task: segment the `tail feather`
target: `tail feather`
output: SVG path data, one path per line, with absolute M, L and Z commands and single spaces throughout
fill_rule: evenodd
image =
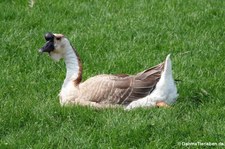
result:
M 132 77 L 131 76 L 132 82 L 130 85 L 131 90 L 130 90 L 129 94 L 126 98 L 121 101 L 124 104 L 128 104 L 133 101 L 138 100 L 145 97 L 151 99 L 152 102 L 160 101 L 164 101 L 169 104 L 174 102 L 173 101 L 176 99 L 177 95 L 177 91 L 172 75 L 172 66 L 170 58 L 170 55 L 168 55 L 163 63 L 148 69 Z
M 156 106 L 156 103 L 160 101 L 169 104 L 169 105 L 174 103 L 175 102 L 177 97 L 178 97 L 176 85 L 172 75 L 172 65 L 170 57 L 170 53 L 166 58 L 166 59 L 162 65 L 161 64 L 155 67 L 154 66 L 154 70 L 149 69 L 139 74 L 144 80 L 142 81 L 146 81 L 150 79 L 151 78 L 155 78 L 154 83 L 154 87 L 150 88 L 152 89 L 148 96 L 139 99 L 130 103 L 126 108 L 126 109 L 130 109 L 140 107 L 149 107 Z M 135 90 L 136 89 L 137 91 L 137 87 L 133 89 Z M 157 67 L 161 65 L 163 67 Z M 162 69 L 157 69 L 160 68 Z
M 178 95 L 177 92 L 177 90 L 175 82 L 173 78 L 172 71 L 172 65 L 170 57 L 170 53 L 166 58 L 164 66 L 164 69 L 162 73 L 158 83 L 157 82 L 156 87 L 150 96 L 152 100 L 157 101 L 164 101 L 169 104 L 174 103 Z
M 171 54 L 167 55 L 165 62 L 164 71 L 164 76 L 172 75 L 172 66 L 171 62 L 170 55 Z

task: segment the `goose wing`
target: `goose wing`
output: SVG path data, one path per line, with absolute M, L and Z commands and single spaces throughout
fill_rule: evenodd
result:
M 133 101 L 144 97 L 150 94 L 154 89 L 156 85 L 160 78 L 162 70 L 163 70 L 163 63 L 135 75 L 129 76 L 131 75 L 99 75 L 91 78 L 86 81 L 80 85 L 80 98 L 94 102 L 108 104 L 119 104 L 126 105 Z

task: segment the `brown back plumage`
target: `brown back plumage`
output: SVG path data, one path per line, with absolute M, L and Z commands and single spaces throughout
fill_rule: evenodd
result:
M 130 76 L 128 75 L 99 75 L 91 78 L 80 84 L 79 87 L 80 92 L 79 93 L 79 99 L 91 101 L 99 103 L 110 104 L 119 104 L 126 105 L 130 103 L 135 100 L 142 98 L 150 94 L 154 89 L 156 85 L 159 80 L 164 67 L 164 63 L 160 64 L 135 75 Z

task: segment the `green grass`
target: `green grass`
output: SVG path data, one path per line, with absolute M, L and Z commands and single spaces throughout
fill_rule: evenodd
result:
M 225 69 L 225 24 L 225 1 L 219 0 L 173 0 L 169 1 L 161 0 L 126 0 L 122 1 L 118 0 L 108 2 L 95 0 L 40 1 L 36 0 L 34 7 L 30 9 L 27 1 L 17 0 L 0 0 L 0 57 L 1 61 L 0 72 L 0 148 L 138 148 L 180 148 L 179 142 L 225 142 L 225 97 L 224 93 Z M 181 80 L 177 85 L 180 95 L 176 104 L 171 109 L 139 109 L 127 112 L 120 108 L 100 110 L 79 106 L 63 108 L 59 106 L 58 94 L 65 76 L 65 66 L 63 61 L 55 63 L 46 55 L 40 55 L 37 51 L 44 43 L 43 34 L 48 31 L 65 34 L 77 49 L 83 62 L 84 72 L 83 77 L 86 79 L 97 74 L 108 73 L 126 73 L 133 74 L 163 61 L 168 53 L 172 53 L 174 77 Z

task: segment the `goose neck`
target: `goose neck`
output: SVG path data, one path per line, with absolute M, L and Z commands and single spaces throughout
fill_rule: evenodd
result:
M 74 81 L 75 85 L 77 85 L 81 82 L 82 78 L 82 67 L 79 56 L 78 55 L 76 52 L 76 51 L 72 46 L 68 46 L 70 47 L 67 47 L 65 55 L 65 59 L 66 69 L 67 70 L 66 75 L 66 79 L 64 80 L 64 84 L 62 85 L 66 85 L 69 81 Z

